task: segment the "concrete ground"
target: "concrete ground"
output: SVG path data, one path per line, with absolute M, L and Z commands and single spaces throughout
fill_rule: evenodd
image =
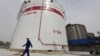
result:
M 51 54 L 39 53 L 30 53 L 30 56 L 93 56 L 91 55 L 87 52 L 71 52 L 68 54 Z M 21 56 L 21 53 L 16 52 L 7 50 L 8 49 L 0 49 L 0 56 Z M 26 54 L 25 56 L 27 56 Z M 99 56 L 100 56 L 100 55 L 99 54 Z

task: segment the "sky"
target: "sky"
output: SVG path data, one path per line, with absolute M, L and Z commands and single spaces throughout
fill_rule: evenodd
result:
M 98 36 L 97 31 L 100 31 L 100 23 L 99 25 L 100 17 L 100 0 L 55 0 L 57 1 L 64 7 L 66 14 L 66 21 L 65 23 L 66 25 L 70 23 L 73 24 L 81 24 L 85 25 L 88 32 L 96 33 L 94 34 L 97 36 Z M 10 41 L 12 37 L 14 30 L 15 27 L 17 22 L 16 18 L 19 10 L 20 10 L 20 7 L 23 1 L 24 0 L 1 0 L 0 3 L 0 41 Z

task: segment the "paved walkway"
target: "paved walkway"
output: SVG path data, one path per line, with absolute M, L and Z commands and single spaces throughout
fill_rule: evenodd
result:
M 72 52 L 69 54 L 51 54 L 39 53 L 30 53 L 30 56 L 93 56 L 91 55 L 87 52 Z M 0 56 L 21 56 L 21 53 L 11 51 L 4 49 L 0 49 Z M 27 56 L 26 54 L 25 56 Z M 99 54 L 98 56 L 100 56 Z

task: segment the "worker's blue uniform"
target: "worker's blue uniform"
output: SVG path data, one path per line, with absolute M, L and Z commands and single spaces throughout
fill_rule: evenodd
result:
M 26 46 L 26 47 L 22 55 L 22 56 L 26 55 L 24 54 L 27 53 L 27 56 L 31 56 L 29 55 L 29 51 L 30 45 L 32 48 L 32 45 L 29 39 L 27 39 L 27 41 L 25 45 L 23 45 L 23 47 Z

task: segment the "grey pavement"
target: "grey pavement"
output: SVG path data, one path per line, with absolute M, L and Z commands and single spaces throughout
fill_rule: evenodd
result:
M 87 52 L 70 52 L 72 53 L 64 54 L 58 54 L 60 53 L 56 54 L 51 54 L 39 53 L 30 53 L 30 56 L 94 56 L 92 55 L 91 55 Z M 4 49 L 0 49 L 0 56 L 21 56 L 21 53 L 11 51 Z M 25 56 L 27 56 L 26 54 Z M 98 56 L 100 56 L 99 54 Z

